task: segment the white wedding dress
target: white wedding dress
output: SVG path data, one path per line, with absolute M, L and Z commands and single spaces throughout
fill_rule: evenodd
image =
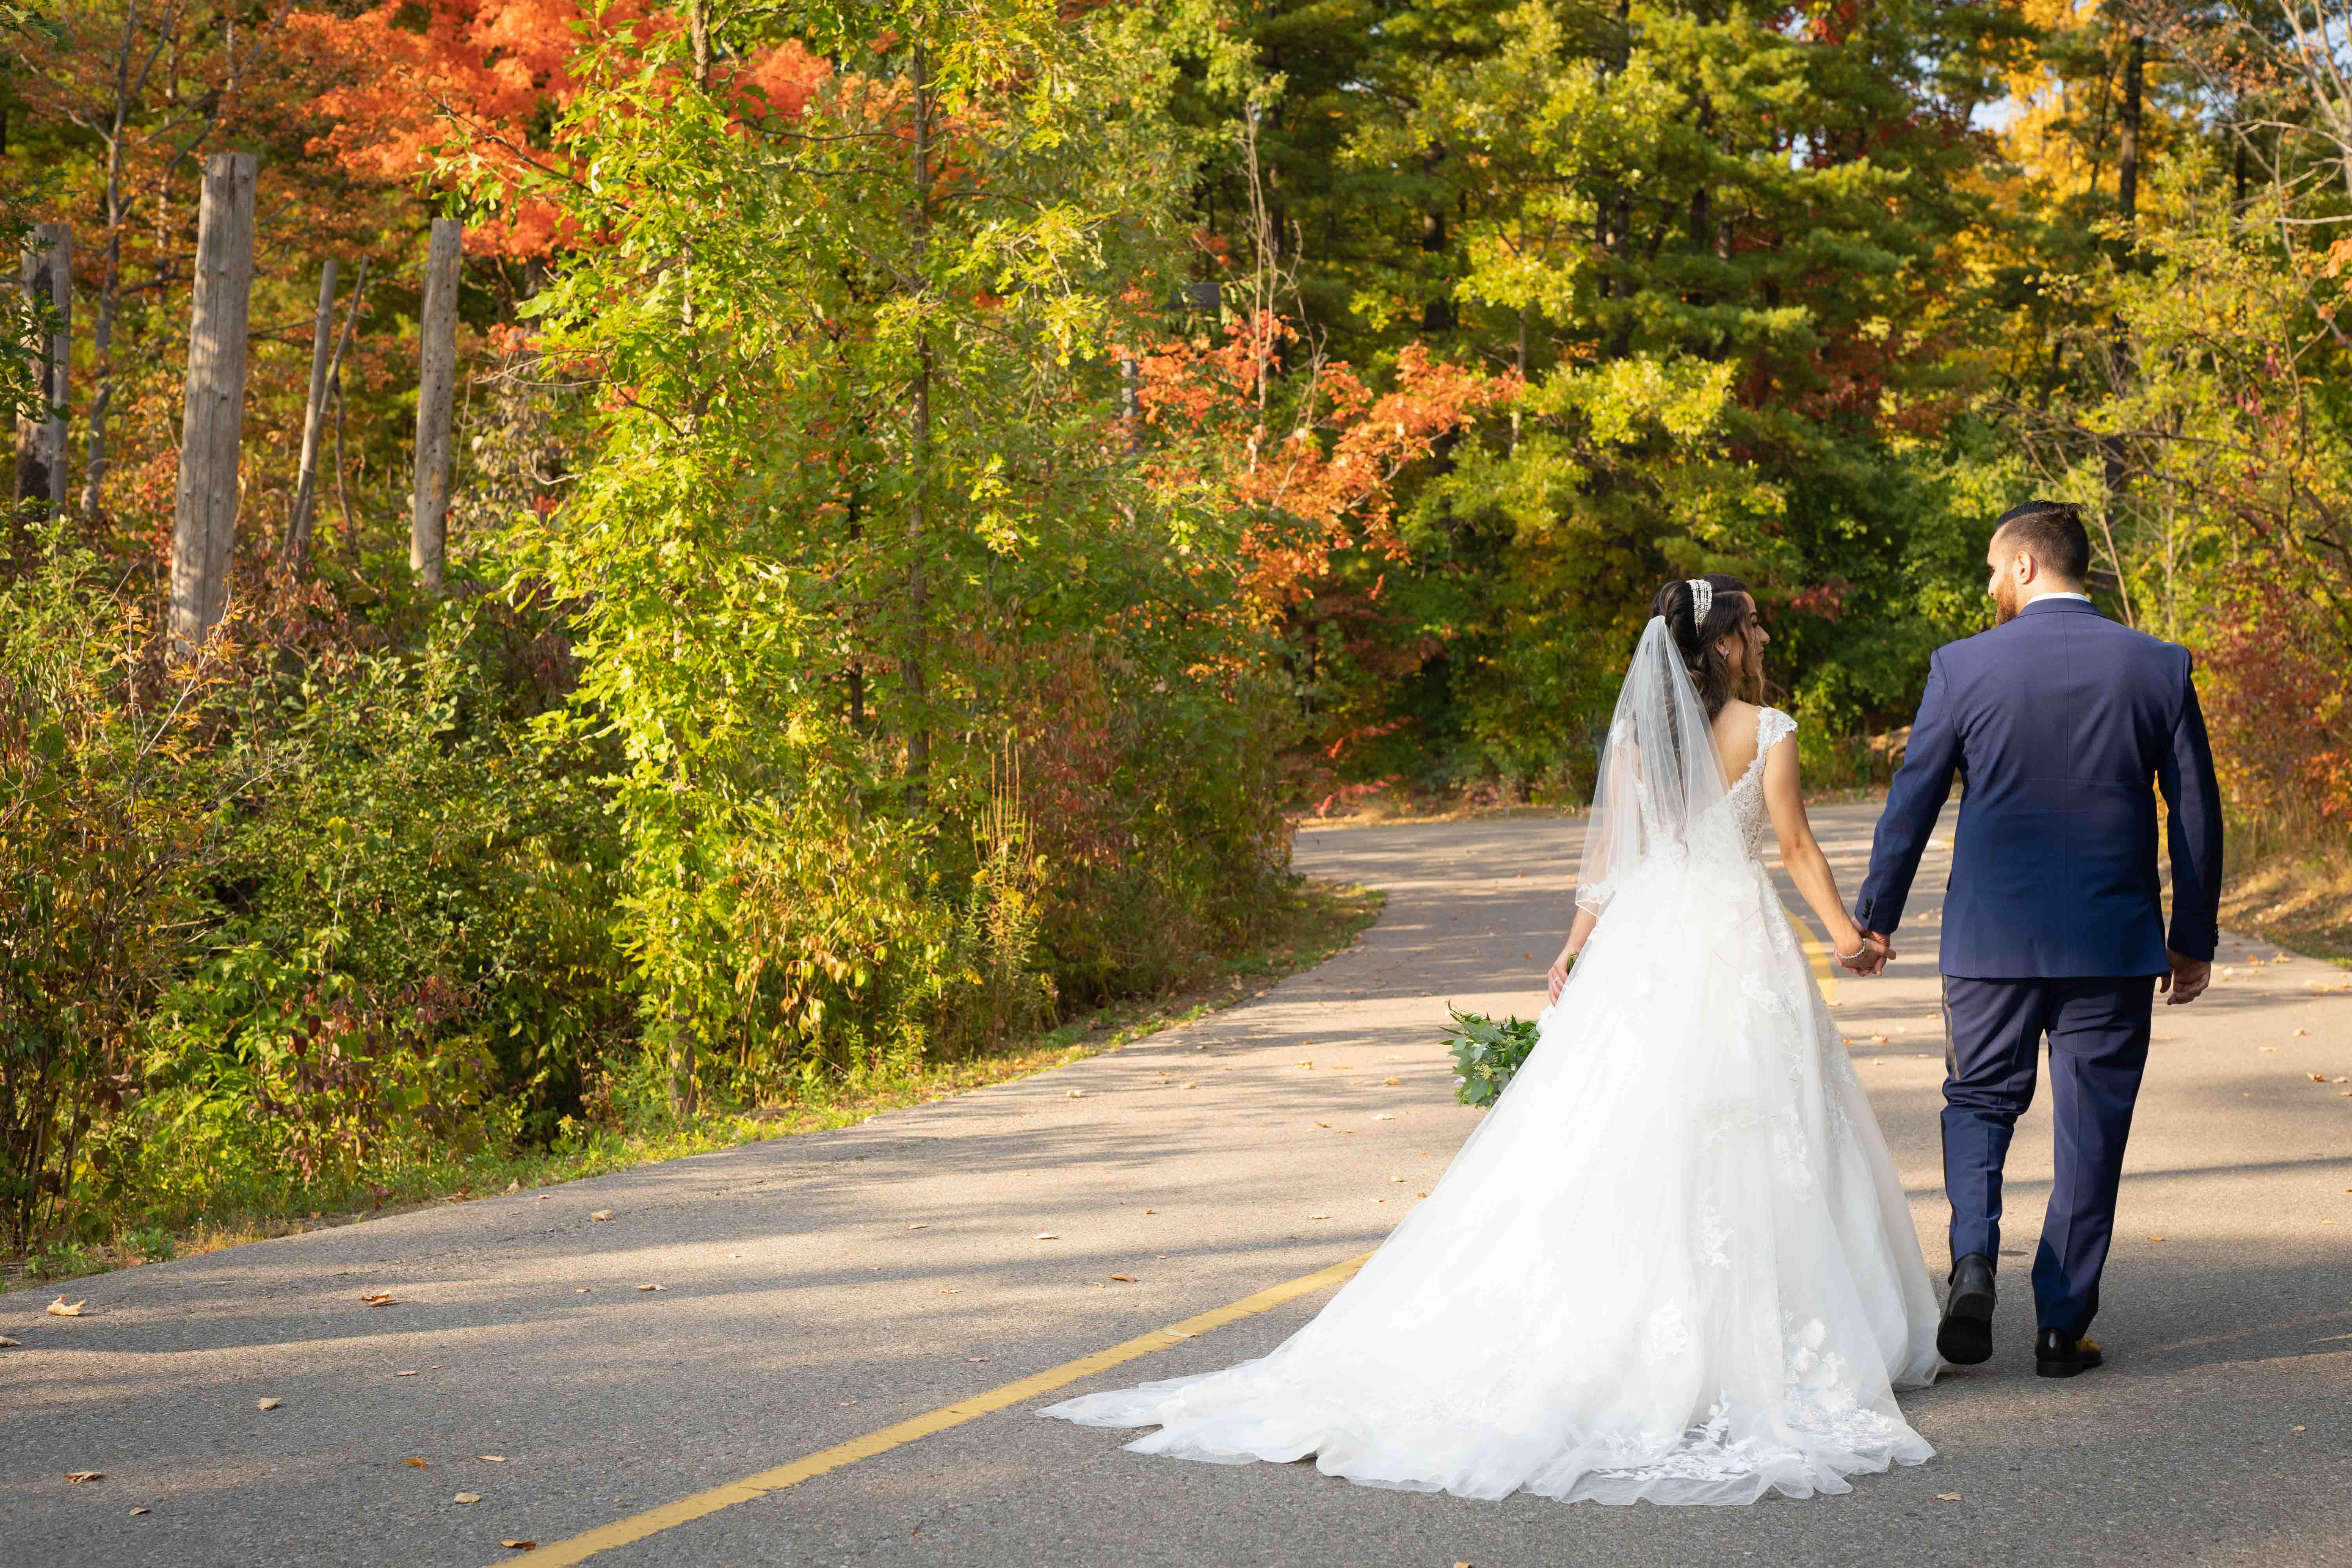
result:
M 1318 1469 L 1370 1486 L 1495 1499 L 1517 1491 L 1613 1503 L 1727 1504 L 1850 1490 L 1847 1476 L 1927 1460 L 1934 1450 L 1902 1417 L 1893 1393 L 1934 1380 L 1937 1311 L 1901 1187 L 1873 1114 L 1761 860 L 1764 754 L 1797 728 L 1785 713 L 1762 711 L 1756 763 L 1727 787 L 1686 678 L 1654 622 L 1629 675 L 1591 826 L 1580 901 L 1606 909 L 1558 1002 L 1540 1016 L 1540 1043 L 1437 1185 L 1314 1320 L 1268 1355 L 1223 1371 L 1069 1399 L 1043 1413 L 1094 1426 L 1158 1426 L 1131 1450 L 1223 1464 L 1316 1458 Z M 1647 655 L 1651 689 L 1635 690 Z

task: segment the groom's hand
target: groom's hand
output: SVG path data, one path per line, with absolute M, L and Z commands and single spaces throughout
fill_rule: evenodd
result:
M 2210 983 L 2212 966 L 2210 961 L 2190 958 L 2168 950 L 2171 973 L 2159 983 L 2169 992 L 2168 1005 L 2184 1005 L 2193 1001 L 2205 990 Z
M 1895 956 L 1889 937 L 1874 931 L 1864 932 L 1862 936 L 1863 946 L 1859 952 L 1840 960 L 1842 964 L 1858 975 L 1867 977 L 1880 975 L 1888 962 Z

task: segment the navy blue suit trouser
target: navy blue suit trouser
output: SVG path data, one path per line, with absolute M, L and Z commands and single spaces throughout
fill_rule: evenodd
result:
M 2054 1180 L 2032 1274 L 2039 1327 L 2081 1335 L 2096 1313 L 2099 1280 L 2109 1249 L 2125 1147 L 2148 1048 L 2155 977 L 1980 979 L 1947 975 L 1944 980 L 1948 1064 L 1942 1126 L 1947 1191 L 1953 1207 L 1949 1243 L 1954 1259 L 1975 1253 L 1998 1261 L 2003 1163 L 2016 1120 L 2032 1100 L 2042 1039 L 2048 1037 L 2054 1121 Z

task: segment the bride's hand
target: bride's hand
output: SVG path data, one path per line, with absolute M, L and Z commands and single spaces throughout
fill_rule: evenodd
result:
M 1576 956 L 1573 952 L 1564 949 L 1547 973 L 1549 1000 L 1555 1004 L 1566 984 Z

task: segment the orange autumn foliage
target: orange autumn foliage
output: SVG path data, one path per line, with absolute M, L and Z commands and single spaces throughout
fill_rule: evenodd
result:
M 1347 362 L 1327 361 L 1302 367 L 1285 363 L 1299 334 L 1290 324 L 1267 312 L 1230 325 L 1223 343 L 1170 342 L 1139 355 L 1138 412 L 1170 440 L 1158 459 L 1164 479 L 1178 484 L 1217 484 L 1249 520 L 1243 533 L 1244 585 L 1263 614 L 1278 615 L 1315 596 L 1339 552 L 1357 548 L 1402 561 L 1407 552 L 1395 530 L 1394 481 L 1407 465 L 1433 455 L 1440 442 L 1517 398 L 1524 385 L 1516 374 L 1492 376 L 1436 359 L 1420 343 L 1409 345 L 1399 354 L 1393 391 L 1376 395 Z M 1286 432 L 1276 436 L 1268 426 L 1276 375 L 1297 379 L 1302 368 L 1311 379 Z
M 411 183 L 430 171 L 454 132 L 496 166 L 565 163 L 564 150 L 549 142 L 543 129 L 551 110 L 568 105 L 582 89 L 574 68 L 590 41 L 588 11 L 576 0 L 431 0 L 422 28 L 409 25 L 414 5 L 390 0 L 354 16 L 300 11 L 289 23 L 302 46 L 340 79 L 314 102 L 333 125 L 310 150 L 329 154 L 352 174 L 389 184 Z M 739 113 L 798 114 L 829 71 L 826 63 L 793 40 L 724 63 Z M 469 251 L 517 258 L 542 258 L 569 240 L 558 214 L 548 203 L 512 203 L 504 215 L 469 223 L 464 239 Z M 684 29 L 680 15 L 634 0 L 617 0 L 594 19 L 604 37 L 625 32 L 641 46 Z

